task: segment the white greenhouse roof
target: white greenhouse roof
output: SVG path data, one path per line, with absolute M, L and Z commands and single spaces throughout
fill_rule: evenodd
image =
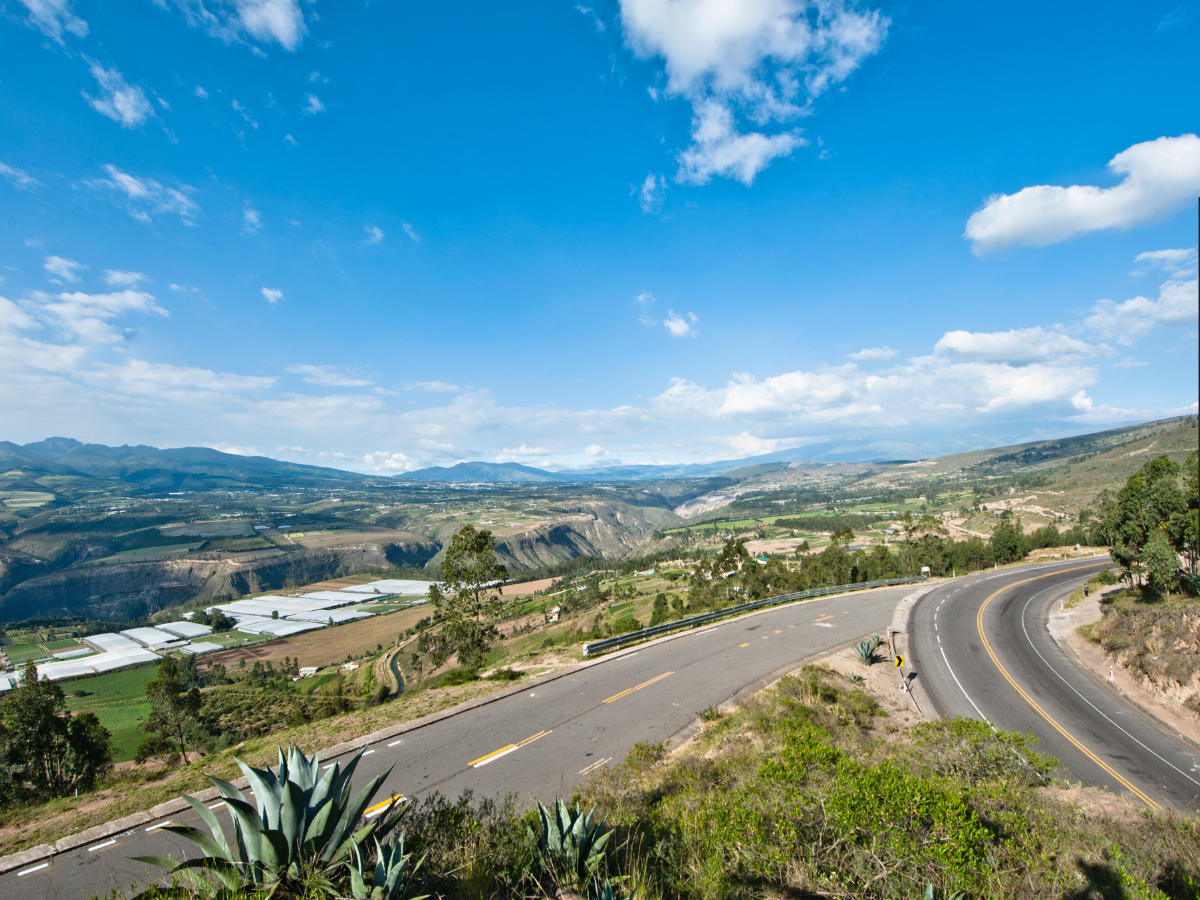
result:
M 102 652 L 126 649 L 140 649 L 140 645 L 135 641 L 122 635 L 110 633 L 87 636 L 84 641 Z

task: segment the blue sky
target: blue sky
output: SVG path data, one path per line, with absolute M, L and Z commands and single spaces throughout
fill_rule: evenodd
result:
M 376 472 L 475 458 L 552 466 L 721 460 L 828 440 L 873 444 L 894 455 L 923 455 L 1082 431 L 1197 410 L 1196 198 L 1200 191 L 1196 4 L 882 4 L 780 0 L 624 0 L 594 4 L 354 4 L 315 0 L 114 0 L 3 0 L 0 28 L 0 438 L 23 442 L 57 434 L 112 444 L 201 445 Z

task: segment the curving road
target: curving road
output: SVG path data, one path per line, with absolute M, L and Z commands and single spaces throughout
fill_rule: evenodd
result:
M 569 795 L 590 770 L 620 760 L 637 742 L 666 740 L 691 724 L 700 709 L 724 702 L 743 689 L 782 673 L 799 661 L 890 625 L 898 602 L 929 589 L 924 585 L 908 585 L 807 601 L 760 612 L 617 655 L 463 713 L 417 728 L 371 746 L 358 767 L 357 784 L 393 766 L 378 798 L 400 793 L 414 798 L 435 791 L 454 798 L 469 788 L 479 797 L 513 793 L 523 798 Z M 157 829 L 163 822 L 148 822 L 133 830 L 0 875 L 0 897 L 41 897 L 78 900 L 156 876 L 158 871 L 129 860 L 138 855 L 191 855 L 190 845 Z M 177 824 L 199 818 L 190 812 L 172 818 Z
M 910 618 L 910 664 L 919 671 L 919 682 L 940 714 L 984 719 L 1000 729 L 1036 734 L 1040 740 L 1039 750 L 1059 759 L 1065 778 L 1131 795 L 1150 808 L 1169 807 L 1188 812 L 1200 811 L 1200 750 L 1133 705 L 1075 663 L 1049 635 L 1047 624 L 1051 608 L 1110 562 L 1105 558 L 1014 569 L 957 579 L 928 591 L 916 605 Z

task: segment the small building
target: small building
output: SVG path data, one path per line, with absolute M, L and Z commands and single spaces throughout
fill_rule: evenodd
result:
M 318 671 L 319 667 L 315 666 L 308 666 L 304 667 L 299 667 L 299 677 L 307 677 L 316 675 Z

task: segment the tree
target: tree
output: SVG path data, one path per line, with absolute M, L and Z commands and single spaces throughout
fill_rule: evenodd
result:
M 441 566 L 444 586 L 431 585 L 430 598 L 442 621 L 441 631 L 430 638 L 432 662 L 435 668 L 456 652 L 460 666 L 475 671 L 482 666 L 490 647 L 490 642 L 500 635 L 489 619 L 498 605 L 500 595 L 491 587 L 507 575 L 506 569 L 497 563 L 493 555 L 494 541 L 490 532 L 467 525 L 455 534 L 446 550 Z
M 651 627 L 661 624 L 667 621 L 669 617 L 669 611 L 667 597 L 661 592 L 656 595 L 653 605 L 650 623 Z
M 92 712 L 71 716 L 66 709 L 65 695 L 58 684 L 47 679 L 38 680 L 36 667 L 31 661 L 23 669 L 20 682 L 0 706 L 3 718 L 0 728 L 0 760 L 19 792 L 25 788 L 39 799 L 65 796 L 81 790 L 89 790 L 112 766 L 111 736 Z
M 1155 531 L 1142 550 L 1142 561 L 1152 585 L 1157 589 L 1166 592 L 1169 598 L 1171 587 L 1176 583 L 1179 570 L 1179 559 L 1175 549 L 1169 540 L 1165 528 L 1160 528 Z
M 186 763 L 188 747 L 197 745 L 205 734 L 199 718 L 201 699 L 200 690 L 181 678 L 175 661 L 167 657 L 159 665 L 157 678 L 146 685 L 146 694 L 151 704 L 151 713 L 141 727 L 149 736 L 138 749 L 137 758 L 140 763 L 153 756 L 165 756 L 169 765 L 182 756 Z

